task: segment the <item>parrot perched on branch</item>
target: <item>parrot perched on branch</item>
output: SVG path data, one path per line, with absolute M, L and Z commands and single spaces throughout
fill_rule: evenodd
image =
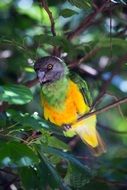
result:
M 69 75 L 69 71 L 67 66 L 62 60 L 57 57 L 53 56 L 46 56 L 48 57 L 39 58 L 35 63 L 34 68 L 38 79 L 41 85 L 41 104 L 44 110 L 44 118 L 57 125 L 57 126 L 64 127 L 64 132 L 65 136 L 71 137 L 75 135 L 79 135 L 83 142 L 91 149 L 95 156 L 97 156 L 104 152 L 105 152 L 105 148 L 104 144 L 99 135 L 96 129 L 96 115 L 91 116 L 82 120 L 78 121 L 79 117 L 87 113 L 89 113 L 90 109 L 90 93 L 85 82 L 82 78 L 77 75 L 74 77 Z M 82 91 L 84 88 L 84 92 Z

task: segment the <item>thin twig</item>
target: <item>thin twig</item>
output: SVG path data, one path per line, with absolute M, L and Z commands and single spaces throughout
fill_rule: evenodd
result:
M 101 48 L 97 46 L 94 48 L 88 53 L 82 57 L 78 60 L 75 60 L 71 61 L 69 65 L 67 66 L 71 68 L 76 67 L 83 62 L 84 62 L 96 54 L 100 49 Z
M 110 62 L 112 62 L 112 56 L 113 52 L 112 39 L 112 13 L 111 9 L 112 5 L 110 1 L 110 11 L 109 9 L 110 13 Z
M 5 134 L 0 134 L 0 138 L 5 138 L 3 137 L 9 138 L 13 138 L 21 142 L 21 141 L 26 144 L 28 144 L 28 142 L 22 138 L 16 136 Z
M 127 135 L 127 131 L 120 131 L 110 128 L 99 123 L 97 123 L 97 127 L 98 126 L 102 129 L 106 131 L 107 131 L 120 135 Z
M 0 108 L 0 112 L 4 112 L 8 107 L 9 104 L 7 102 L 3 102 L 2 104 L 1 102 Z
M 111 2 L 110 0 L 106 0 L 102 5 L 100 8 L 95 8 L 95 7 L 94 5 L 95 11 L 86 17 L 79 25 L 76 29 L 72 31 L 67 34 L 67 38 L 71 40 L 87 29 L 88 27 L 96 23 L 96 21 L 94 22 L 95 19 L 97 15 L 101 13 L 102 12 L 109 10 L 109 6 L 106 6 Z M 121 5 L 115 4 L 114 3 L 111 7 L 111 11 L 112 10 L 120 6 Z M 123 5 L 122 7 L 124 7 Z
M 73 138 L 68 144 L 71 150 L 73 150 L 76 146 L 79 141 L 80 141 L 80 137 L 78 136 L 77 136 Z
M 116 64 L 119 66 L 115 67 L 114 68 L 114 69 L 110 77 L 105 83 L 105 80 L 100 89 L 100 93 L 99 94 L 95 100 L 93 105 L 92 108 L 93 109 L 100 101 L 106 92 L 108 88 L 108 87 L 110 84 L 113 78 L 120 70 L 122 66 L 123 62 L 127 60 L 127 56 L 126 53 L 123 57 L 118 60 Z M 112 12 L 111 10 L 112 6 L 110 1 L 110 53 L 111 51 L 110 58 L 110 62 L 112 62 L 112 48 L 113 50 L 112 43 L 112 38 L 111 34 L 112 30 Z
M 80 59 L 79 60 L 78 64 L 79 62 L 79 64 L 86 61 L 87 60 L 96 54 L 100 49 L 100 47 L 96 47 L 94 48 L 90 51 L 90 52 Z
M 124 119 L 127 120 L 124 115 L 123 113 L 120 105 L 118 105 L 118 112 L 121 116 L 123 120 Z M 112 96 L 110 97 L 115 98 L 113 99 L 117 101 L 118 99 L 119 98 L 114 95 L 108 92 L 107 95 Z
M 76 29 L 68 34 L 67 38 L 70 40 L 71 40 L 75 37 L 78 36 L 78 35 L 92 24 L 94 19 L 95 19 L 97 15 L 103 11 L 107 5 L 107 3 L 110 1 L 108 0 L 107 1 L 106 3 L 102 3 L 104 4 L 94 12 L 87 16 L 80 24 Z
M 37 78 L 35 78 L 35 79 L 28 81 L 23 85 L 27 86 L 29 88 L 33 87 L 35 85 L 39 82 Z
M 41 0 L 41 1 L 43 7 L 47 13 L 50 20 L 51 26 L 51 31 L 53 36 L 56 36 L 55 25 L 54 19 L 52 15 L 52 13 L 49 8 L 46 0 Z
M 17 174 L 12 172 L 12 170 L 11 172 L 9 167 L 9 170 L 4 168 L 0 168 L 0 172 L 2 172 L 15 176 L 17 176 Z
M 120 57 L 116 63 L 116 67 L 114 67 L 114 69 L 111 74 L 111 75 L 107 81 L 104 81 L 104 82 L 101 87 L 99 93 L 99 94 L 95 100 L 93 105 L 92 108 L 96 106 L 100 101 L 103 96 L 106 92 L 108 88 L 108 87 L 110 84 L 115 75 L 120 71 L 122 66 L 125 61 L 127 61 L 127 54 L 123 55 L 121 58 Z
M 8 189 L 9 189 L 9 188 L 12 184 L 16 183 L 19 178 L 19 176 L 17 176 L 14 178 L 6 184 L 5 183 L 5 188 Z
M 50 29 L 51 27 L 51 32 L 54 37 L 56 36 L 55 23 L 52 13 L 49 8 L 47 2 L 47 0 L 41 0 L 42 5 L 46 12 L 47 12 L 51 25 Z M 52 51 L 52 55 L 57 56 L 59 57 L 60 55 L 61 49 L 55 46 Z
M 118 32 L 115 36 L 121 38 L 119 37 L 123 37 L 123 36 L 127 30 L 127 26 L 126 25 L 124 29 L 123 27 L 123 30 Z
M 96 177 L 95 179 L 100 182 L 110 185 L 119 186 L 127 187 L 127 183 L 120 182 L 115 180 L 108 180 L 104 178 L 100 177 Z
M 104 107 L 97 110 L 84 115 L 78 118 L 78 121 L 82 121 L 81 120 L 89 117 L 93 115 L 97 115 L 107 111 L 119 105 L 127 102 L 127 97 L 120 99 Z

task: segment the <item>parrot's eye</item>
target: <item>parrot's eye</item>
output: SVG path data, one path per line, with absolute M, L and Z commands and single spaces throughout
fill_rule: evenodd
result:
M 53 66 L 52 64 L 48 64 L 47 69 L 50 70 L 54 67 Z

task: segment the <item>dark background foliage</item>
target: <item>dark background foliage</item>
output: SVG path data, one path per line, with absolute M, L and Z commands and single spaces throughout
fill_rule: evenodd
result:
M 127 9 L 126 0 L 92 0 L 70 0 L 66 1 L 58 0 L 56 1 L 48 0 L 48 7 L 52 14 L 52 27 L 48 15 L 44 8 L 46 1 L 28 0 L 5 0 L 0 2 L 0 190 L 20 189 L 33 190 L 52 190 L 59 189 L 64 190 L 73 189 L 71 190 L 114 189 L 123 190 L 127 188 L 127 121 L 126 117 L 127 113 L 126 99 L 127 95 Z M 72 71 L 75 71 L 87 81 L 93 98 L 93 104 L 97 110 L 118 101 L 117 105 L 112 109 L 104 110 L 98 117 L 97 127 L 107 146 L 107 153 L 97 158 L 93 157 L 86 147 L 77 137 L 72 138 L 65 138 L 61 130 L 49 122 L 45 121 L 42 115 L 43 110 L 41 110 L 39 93 L 40 87 L 37 82 L 33 67 L 34 61 L 39 57 L 54 54 L 62 57 L 68 65 Z M 119 99 L 125 98 L 125 104 L 120 104 Z

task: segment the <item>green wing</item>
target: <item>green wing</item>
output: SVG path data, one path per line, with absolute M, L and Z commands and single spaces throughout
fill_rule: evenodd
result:
M 77 84 L 83 95 L 85 101 L 87 105 L 89 105 L 90 108 L 92 105 L 92 98 L 87 84 L 86 81 L 77 74 L 73 72 L 72 73 L 71 71 L 69 76 L 71 80 Z

